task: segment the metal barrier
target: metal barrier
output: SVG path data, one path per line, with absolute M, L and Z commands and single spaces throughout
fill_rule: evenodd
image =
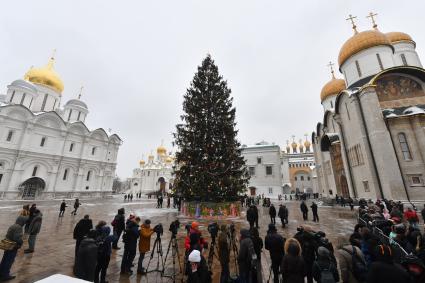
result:
M 358 217 L 358 222 L 359 224 L 363 224 L 371 230 L 374 235 L 378 237 L 381 243 L 386 245 L 391 246 L 393 253 L 393 258 L 395 262 L 400 263 L 401 263 L 406 256 L 409 255 L 399 244 L 392 239 L 387 236 L 381 229 L 377 227 L 373 223 L 370 223 L 360 217 Z

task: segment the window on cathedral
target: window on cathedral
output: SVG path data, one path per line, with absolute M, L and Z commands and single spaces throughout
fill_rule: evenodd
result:
M 80 121 L 81 112 L 79 110 L 78 114 L 77 121 Z
M 300 180 L 303 181 L 304 181 L 304 176 L 300 176 Z
M 357 60 L 355 62 L 358 75 L 360 78 L 362 75 L 362 74 L 359 63 Z
M 273 188 L 271 187 L 269 187 L 269 194 L 273 194 Z
M 273 173 L 273 167 L 271 166 L 266 166 L 266 175 L 272 175 Z
M 150 176 L 150 171 L 148 171 L 148 175 L 146 176 Z
M 406 66 L 408 65 L 407 62 L 405 54 L 401 54 L 400 56 L 402 60 L 403 65 Z
M 297 176 L 294 177 L 295 181 L 297 181 Z
M 309 182 L 311 180 L 310 176 L 308 176 L 307 179 Z
M 413 185 L 422 185 L 422 180 L 421 175 L 412 175 L 413 176 L 410 176 L 412 186 Z
M 72 111 L 72 109 L 70 109 L 67 120 L 69 122 L 71 117 Z
M 412 158 L 408 143 L 406 137 L 407 136 L 403 133 L 399 133 L 398 136 L 399 141 L 400 145 L 404 160 L 412 160 Z
M 347 114 L 348 119 L 350 120 L 350 114 L 348 108 L 347 103 L 345 103 L 345 106 Z
M 53 107 L 54 110 L 57 102 L 57 100 L 56 99 L 55 99 Z
M 91 173 L 91 171 L 88 171 L 87 174 L 86 181 L 90 181 Z
M 381 59 L 380 54 L 376 54 L 376 56 L 378 61 L 379 67 L 380 65 L 380 70 L 384 70 L 383 64 Z
M 74 147 L 74 143 L 71 143 L 69 148 L 69 152 L 72 152 Z
M 38 167 L 39 166 L 36 166 L 33 168 L 32 177 L 35 177 L 37 173 Z
M 13 91 L 9 102 L 11 103 L 13 100 L 15 95 L 15 91 Z
M 369 186 L 368 181 L 363 181 L 364 191 L 366 192 L 370 192 L 370 190 Z
M 255 167 L 251 166 L 250 168 L 249 166 L 249 172 L 250 176 L 255 176 Z
M 11 130 L 9 130 L 6 140 L 6 141 L 10 142 L 12 139 L 13 135 L 13 131 Z
M 43 147 L 44 147 L 44 146 L 46 142 L 46 137 L 42 137 L 41 139 L 40 146 Z
M 31 108 L 33 100 L 33 99 L 32 97 L 28 108 Z
M 23 105 L 24 104 L 25 96 L 26 98 L 26 93 L 23 93 L 22 97 L 21 98 L 20 104 Z
M 89 190 L 89 186 L 86 186 L 85 189 L 88 190 Z
M 43 103 L 42 104 L 41 111 L 44 111 L 47 101 L 48 96 L 47 92 L 44 96 Z
M 261 157 L 257 157 L 257 164 L 261 164 L 262 162 L 262 158 Z
M 0 174 L 0 185 L 3 177 L 3 174 Z
M 63 180 L 66 180 L 67 178 L 68 173 L 68 169 L 65 169 L 63 176 Z
M 92 155 L 95 155 L 96 149 L 96 147 L 93 147 L 92 150 Z
M 333 195 L 333 191 L 331 190 L 329 190 L 329 194 L 332 195 Z

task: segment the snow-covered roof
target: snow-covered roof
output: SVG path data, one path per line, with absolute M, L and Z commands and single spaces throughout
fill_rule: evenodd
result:
M 416 115 L 425 114 L 425 105 L 417 105 L 415 106 L 393 108 L 383 109 L 382 112 L 384 117 L 387 118 L 392 118 L 410 116 Z

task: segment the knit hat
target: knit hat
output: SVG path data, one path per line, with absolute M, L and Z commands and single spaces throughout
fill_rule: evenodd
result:
M 193 250 L 189 255 L 188 259 L 190 263 L 191 262 L 198 263 L 201 261 L 201 255 L 199 250 Z
M 197 223 L 199 222 L 194 221 L 193 223 L 192 221 L 191 228 L 196 229 L 198 229 L 199 224 Z
M 276 232 L 277 230 L 274 224 L 272 223 L 271 222 L 268 226 L 268 231 L 272 232 Z
M 319 246 L 317 253 L 318 251 L 318 256 L 323 257 L 329 257 L 330 255 L 330 251 L 326 248 L 322 246 L 320 248 Z

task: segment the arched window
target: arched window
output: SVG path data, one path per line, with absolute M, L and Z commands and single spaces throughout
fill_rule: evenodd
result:
M 32 177 L 35 177 L 37 173 L 38 167 L 39 166 L 36 166 L 33 168 Z
M 41 147 L 44 147 L 46 141 L 46 137 L 42 137 L 40 144 Z
M 65 169 L 63 176 L 63 180 L 66 180 L 67 178 L 68 173 L 68 169 Z
M 405 133 L 399 133 L 398 136 L 399 141 L 400 145 L 404 160 L 412 160 L 412 158 L 410 150 L 406 137 Z
M 71 143 L 69 149 L 70 152 L 72 152 L 74 147 L 74 143 Z
M 11 130 L 9 130 L 6 141 L 10 142 L 12 139 L 13 135 L 13 131 Z
M 92 155 L 95 155 L 96 149 L 96 147 L 93 147 L 92 150 Z
M 360 78 L 362 76 L 362 72 L 361 71 L 359 62 L 356 60 L 355 62 L 358 75 Z
M 86 181 L 90 181 L 91 173 L 91 171 L 88 171 L 87 174 Z

